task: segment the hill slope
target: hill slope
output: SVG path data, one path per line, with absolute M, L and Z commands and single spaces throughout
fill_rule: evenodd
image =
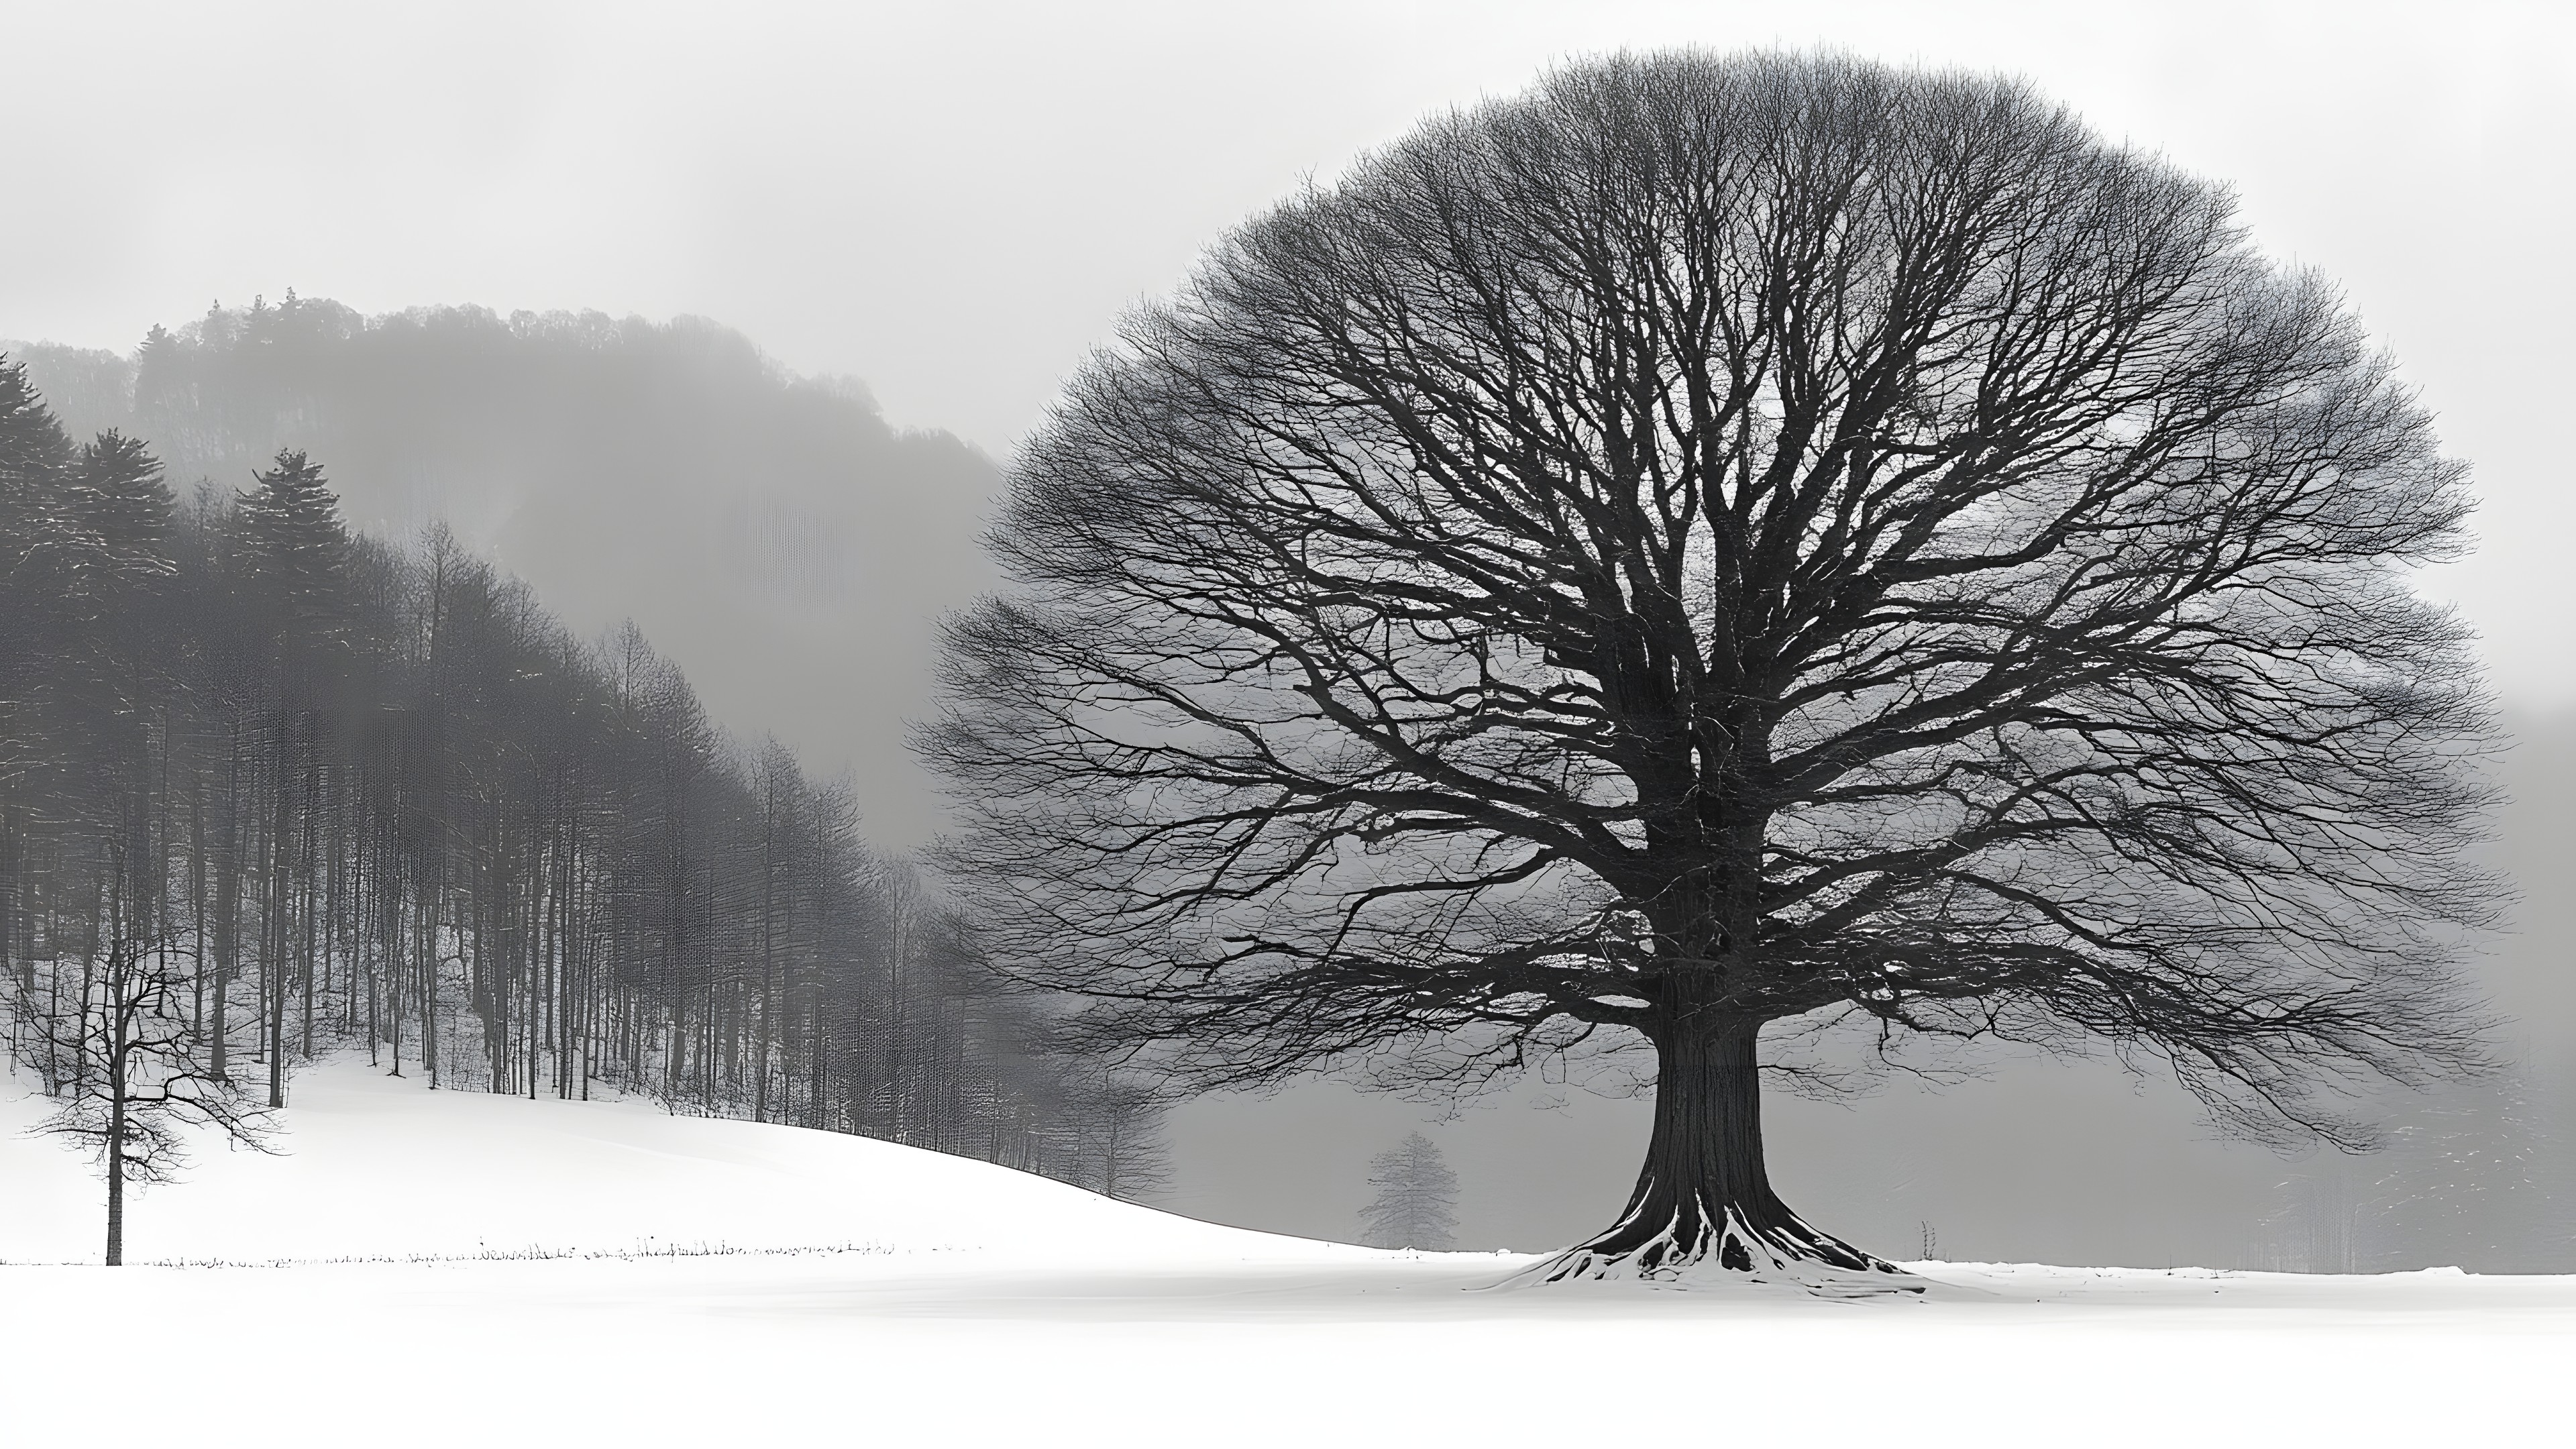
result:
M 199 1142 L 181 1182 L 145 1191 L 129 1205 L 128 1261 L 256 1263 L 387 1257 L 850 1248 L 892 1252 L 984 1252 L 1071 1264 L 1100 1259 L 1260 1256 L 1331 1260 L 1373 1257 L 1365 1250 L 1220 1227 L 1108 1199 L 1042 1177 L 868 1138 L 747 1122 L 670 1116 L 652 1102 L 566 1102 L 440 1091 L 343 1059 L 297 1076 L 271 1157 Z M 96 1262 L 103 1230 L 103 1189 L 83 1159 L 54 1141 L 27 1135 L 46 1107 L 20 1078 L 0 1106 L 0 1262 Z

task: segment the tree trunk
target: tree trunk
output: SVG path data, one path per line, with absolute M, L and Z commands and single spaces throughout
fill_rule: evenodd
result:
M 192 971 L 191 1032 L 203 1033 L 205 1022 L 207 923 L 207 851 L 204 819 L 202 770 L 192 762 L 190 770 L 190 883 Z
M 289 959 L 294 940 L 290 907 L 293 901 L 293 827 L 296 805 L 290 790 L 292 747 L 285 715 L 281 712 L 273 743 L 275 796 L 268 849 L 267 913 L 263 922 L 262 994 L 268 1073 L 268 1104 L 272 1109 L 284 1107 L 283 1078 L 284 1027 L 289 987 Z
M 319 754 L 308 739 L 306 746 L 305 790 L 298 861 L 300 900 L 300 937 L 298 983 L 300 994 L 300 1056 L 308 1061 L 313 1056 L 317 933 L 316 926 L 317 884 L 320 876 L 319 855 L 322 799 Z
M 122 1266 L 123 1252 L 124 1180 L 122 1155 L 126 1126 L 126 1104 L 120 1080 L 111 1083 L 110 1123 L 105 1161 L 107 1196 L 107 1219 L 105 1253 L 105 1266 Z M 119 1066 L 116 1075 L 121 1079 L 123 1069 Z
M 443 885 L 433 876 L 426 886 L 426 895 L 417 920 L 420 928 L 415 941 L 416 966 L 422 976 L 416 993 L 420 1016 L 420 1061 L 430 1091 L 439 1088 L 439 1061 L 436 1013 L 440 956 L 440 908 L 443 903 Z
M 1762 1134 L 1757 1021 L 1725 1020 L 1708 1011 L 1678 1010 L 1652 1033 L 1659 1060 L 1654 1122 L 1643 1168 L 1626 1208 L 1611 1228 L 1527 1271 L 1524 1280 L 1542 1282 L 1613 1278 L 1671 1282 L 1722 1274 L 1822 1288 L 1837 1285 L 1871 1291 L 1920 1291 L 1920 1286 L 1893 1265 L 1809 1226 L 1782 1202 L 1769 1181 Z

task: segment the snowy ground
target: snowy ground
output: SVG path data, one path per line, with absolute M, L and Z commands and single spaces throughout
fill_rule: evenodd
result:
M 38 1104 L 0 1100 L 0 1282 L 0 1414 L 8 1442 L 742 1444 L 775 1435 L 813 1443 L 1405 1444 L 1764 1443 L 2052 1444 L 2546 1442 L 2566 1429 L 2558 1378 L 2576 1345 L 2576 1280 L 2424 1274 L 2353 1278 L 1936 1264 L 1925 1270 L 1959 1289 L 1938 1302 L 1830 1303 L 1780 1296 L 1611 1289 L 1475 1292 L 1528 1260 L 1494 1255 L 1401 1255 L 1211 1227 L 978 1164 L 852 1138 L 665 1116 L 649 1105 L 537 1103 L 423 1089 L 337 1065 L 298 1080 L 282 1158 L 204 1152 L 187 1180 L 134 1202 L 130 1257 L 233 1265 L 93 1268 L 99 1189 L 68 1151 L 17 1135 Z

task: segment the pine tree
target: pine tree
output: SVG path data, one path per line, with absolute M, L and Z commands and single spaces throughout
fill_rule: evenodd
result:
M 1372 1160 L 1369 1184 L 1378 1190 L 1376 1198 L 1360 1211 L 1364 1243 L 1375 1247 L 1447 1250 L 1454 1245 L 1457 1180 L 1436 1145 L 1416 1131 L 1395 1147 Z
M 25 366 L 0 355 L 0 984 L 17 993 L 31 989 L 32 920 L 39 790 L 49 749 L 36 706 L 37 676 L 48 657 L 52 604 L 39 573 L 38 522 L 50 513 L 70 451 L 64 432 L 27 379 Z
M 176 568 L 172 552 L 172 500 L 159 463 L 142 442 L 110 430 L 85 447 L 64 473 L 60 501 L 61 597 L 56 601 L 68 636 L 53 667 L 75 728 L 94 739 L 102 750 L 102 764 L 132 789 L 142 789 L 147 730 L 158 705 L 171 623 L 161 609 Z
M 89 551 L 69 510 L 66 484 L 74 453 L 57 419 L 28 381 L 25 366 L 0 356 L 0 579 L 0 606 L 0 683 L 14 700 L 26 697 L 35 670 L 54 653 L 58 642 L 47 637 L 70 609 L 64 599 L 86 592 L 80 571 Z
M 25 365 L 0 354 L 0 510 L 11 509 L 33 488 L 50 483 L 71 460 L 71 447 L 60 425 L 28 379 Z M 0 523 L 16 524 L 22 520 L 12 512 L 0 512 Z
M 349 544 L 335 498 L 319 465 L 310 461 L 302 450 L 286 449 L 278 453 L 271 468 L 254 475 L 256 485 L 239 498 L 243 550 L 252 585 L 273 610 L 283 644 L 310 648 L 332 638 L 342 618 Z
M 161 466 L 143 441 L 110 429 L 82 450 L 69 475 L 69 502 L 77 517 L 102 540 L 116 574 L 111 586 L 124 591 L 152 587 L 176 571 L 171 551 L 173 500 Z

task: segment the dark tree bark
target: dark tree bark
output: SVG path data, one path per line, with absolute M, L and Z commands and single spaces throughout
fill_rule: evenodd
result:
M 104 1266 L 122 1266 L 124 1254 L 124 1199 L 125 1173 L 124 1144 L 128 1136 L 127 1106 L 123 1089 L 122 1066 L 119 1062 L 111 1083 L 108 1128 L 108 1149 L 103 1157 L 107 1194 L 106 1231 L 104 1253 Z
M 1815 1263 L 1855 1273 L 1899 1274 L 1893 1265 L 1810 1226 L 1789 1209 L 1769 1183 L 1763 1140 L 1758 1040 L 1760 1024 L 1684 1010 L 1663 1012 L 1645 1034 L 1656 1049 L 1657 1071 L 1653 1126 L 1639 1178 L 1626 1206 L 1611 1228 L 1543 1265 L 1534 1276 L 1550 1282 L 1635 1271 L 1649 1276 L 1672 1266 L 1708 1261 L 1736 1273 L 1796 1271 L 1796 1264 Z
M 237 973 L 242 848 L 239 827 L 242 794 L 241 745 L 238 726 L 228 729 L 223 839 L 217 857 L 214 927 L 214 971 L 208 1045 L 210 1073 L 218 1080 L 229 1079 L 229 988 Z

